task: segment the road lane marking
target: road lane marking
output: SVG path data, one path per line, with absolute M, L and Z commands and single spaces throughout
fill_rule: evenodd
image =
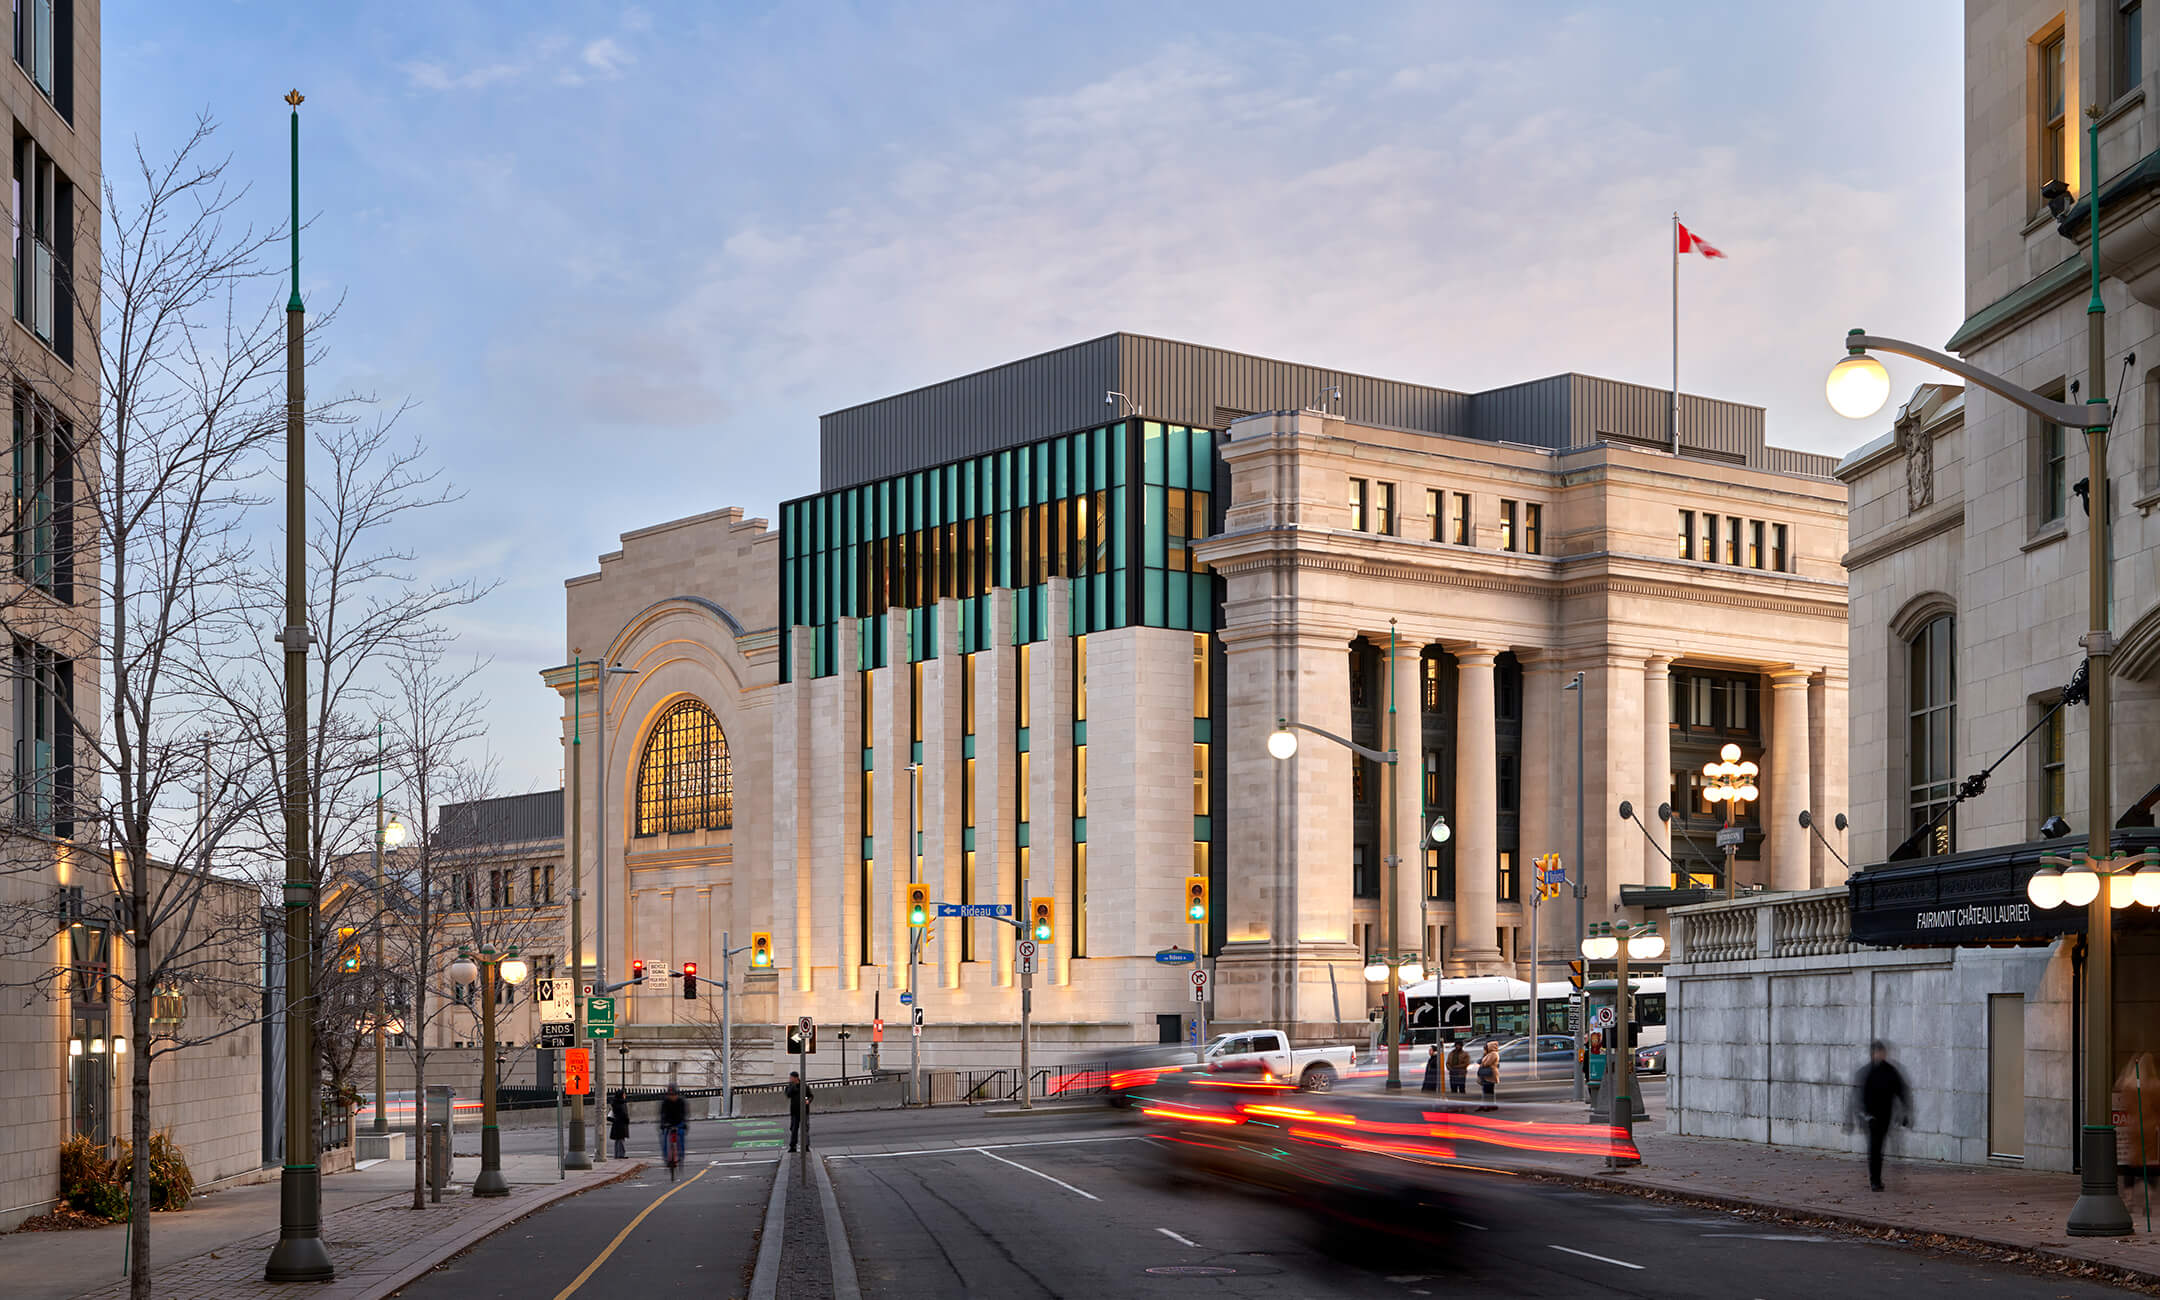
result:
M 1006 1164 L 1043 1179 L 1092 1201 L 1100 1201 L 1099 1197 L 1063 1181 L 1051 1175 L 997 1155 L 985 1148 L 975 1147 L 969 1149 L 1001 1163 Z
M 620 1230 L 605 1248 L 565 1287 L 554 1296 L 553 1300 L 568 1300 L 616 1250 L 637 1226 L 665 1201 L 705 1176 L 706 1171 L 701 1171 L 690 1179 L 673 1187 L 653 1200 Z
M 1452 1221 L 1459 1226 L 1473 1230 L 1480 1231 L 1490 1231 L 1486 1226 L 1463 1220 L 1457 1219 Z
M 1566 1253 L 1634 1270 L 1641 1271 L 1645 1266 L 1559 1245 L 1553 1244 L 1549 1248 Z
M 888 1152 L 836 1153 L 826 1156 L 826 1160 L 858 1160 L 929 1155 L 951 1155 L 963 1152 L 996 1150 L 1043 1146 L 1145 1140 L 1140 1135 L 1118 1135 L 1090 1138 L 1028 1141 L 975 1145 L 960 1145 L 942 1148 L 928 1148 Z
M 1158 1227 L 1157 1231 L 1188 1247 L 1199 1248 L 1197 1243 L 1166 1227 Z

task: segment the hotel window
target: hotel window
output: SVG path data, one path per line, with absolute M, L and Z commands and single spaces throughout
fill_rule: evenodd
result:
M 1445 541 L 1444 492 L 1434 489 L 1427 489 L 1425 493 L 1426 509 L 1430 541 Z
M 1684 559 L 1693 559 L 1695 550 L 1694 538 L 1695 512 L 1683 509 L 1679 514 L 1678 539 L 1678 557 Z
M 1350 509 L 1349 526 L 1352 530 L 1365 531 L 1367 526 L 1368 481 L 1360 478 L 1349 478 L 1349 501 Z
M 1192 646 L 1193 714 L 1194 719 L 1205 719 L 1211 717 L 1210 673 L 1208 655 L 1208 635 L 1203 633 L 1194 633 Z
M 1500 549 L 1511 552 L 1517 549 L 1516 527 L 1517 505 L 1515 501 L 1503 499 L 1500 503 Z
M 1377 500 L 1374 521 L 1374 531 L 1383 535 L 1394 536 L 1396 529 L 1396 484 L 1383 482 L 1376 484 Z
M 2037 806 L 2034 811 L 2035 824 L 2066 814 L 2066 711 L 2050 700 L 2038 704 L 2046 716 L 2036 740 L 2039 769 Z
M 2052 180 L 2067 180 L 2066 156 L 2065 81 L 2065 33 L 2058 31 L 2041 43 L 2038 58 L 2037 118 L 2039 123 L 2040 153 L 2036 187 Z
M 1907 710 L 1909 811 L 1908 828 L 1915 831 L 1940 819 L 1936 831 L 1921 851 L 1928 855 L 1952 852 L 1955 841 L 1954 812 L 1949 811 L 1956 786 L 1954 618 L 1946 614 L 1934 618 L 1917 633 L 1908 645 Z
M 1380 893 L 1379 873 L 1375 867 L 1373 856 L 1364 844 L 1353 845 L 1352 857 L 1354 896 L 1363 899 L 1377 899 Z
M 1471 497 L 1465 493 L 1452 493 L 1448 528 L 1450 541 L 1459 545 L 1470 546 L 1475 544 L 1471 514 Z
M 1498 854 L 1497 887 L 1498 901 L 1507 902 L 1518 900 L 1518 881 L 1511 852 L 1503 850 Z
M 68 428 L 47 404 L 37 400 L 27 388 L 16 388 L 13 409 L 13 458 L 15 513 L 9 540 L 17 580 L 43 590 L 64 603 L 73 603 L 73 456 Z
M 2113 32 L 2113 97 L 2118 99 L 2138 88 L 2142 80 L 2142 0 L 2114 0 L 2115 16 Z
M 974 653 L 963 657 L 962 686 L 962 723 L 964 735 L 973 735 L 976 731 L 976 705 L 977 661 Z
M 13 50 L 15 60 L 44 96 L 72 122 L 72 103 L 73 5 L 70 0 L 13 0 Z
M 1771 533 L 1772 539 L 1771 566 L 1776 571 L 1787 573 L 1789 561 L 1788 542 L 1789 536 L 1788 525 L 1780 523 L 1772 525 Z
M 1703 562 L 1715 563 L 1718 559 L 1719 515 L 1707 512 L 1702 515 L 1702 542 L 1700 558 Z
M 727 740 L 714 714 L 697 700 L 682 700 L 670 708 L 653 728 L 638 769 L 636 836 L 702 829 L 726 829 L 732 827 L 732 767 Z
M 33 642 L 18 639 L 14 647 L 16 814 L 21 826 L 65 838 L 73 834 L 71 811 L 74 795 L 72 704 L 72 662 Z
M 2064 426 L 2049 421 L 2038 421 L 2034 438 L 2034 515 L 2037 525 L 2043 526 L 2065 518 L 2066 513 L 2068 480 L 2068 432 Z M 2061 399 L 2061 392 L 2047 394 Z
M 1748 563 L 1752 568 L 1763 569 L 1765 562 L 1765 539 L 1766 527 L 1763 521 L 1749 521 Z
M 1724 563 L 1736 566 L 1741 563 L 1742 534 L 1744 522 L 1741 518 L 1728 516 L 1726 520 L 1726 546 L 1724 556 Z
M 1542 554 L 1542 505 L 1537 503 L 1525 503 L 1524 508 L 1523 533 L 1523 552 L 1535 555 Z
M 1032 645 L 1023 643 L 1016 648 L 1017 670 L 1015 686 L 1016 694 L 1016 726 L 1023 731 L 1031 726 L 1031 693 L 1030 689 Z
M 1192 747 L 1194 816 L 1208 816 L 1212 814 L 1209 774 L 1209 744 L 1195 743 Z
M 72 253 L 73 188 L 66 177 L 28 135 L 15 138 L 13 213 L 17 319 L 65 360 L 72 363 L 73 308 L 67 275 Z

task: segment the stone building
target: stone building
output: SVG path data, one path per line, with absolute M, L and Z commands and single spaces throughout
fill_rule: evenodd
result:
M 605 894 L 612 979 L 629 957 L 716 973 L 722 936 L 771 935 L 774 968 L 738 974 L 739 1014 L 756 1023 L 808 1014 L 862 1046 L 873 1019 L 900 1029 L 912 935 L 903 894 L 912 877 L 939 903 L 1048 904 L 1051 934 L 1033 981 L 1038 1045 L 1053 1059 L 1190 1032 L 1187 976 L 1154 954 L 1194 943 L 1182 885 L 1202 876 L 1214 900 L 1200 946 L 1215 970 L 1213 1017 L 1325 1035 L 1365 1019 L 1364 955 L 1385 946 L 1385 858 L 1397 852 L 1401 947 L 1450 972 L 1527 971 L 1526 862 L 1544 852 L 1575 858 L 1575 674 L 1582 674 L 1585 852 L 1593 917 L 1722 886 L 1699 766 L 1730 741 L 1765 767 L 1764 798 L 1742 820 L 1739 884 L 1799 890 L 1843 878 L 1796 814 L 1844 807 L 1845 499 L 1828 459 L 1767 445 L 1761 409 L 1686 395 L 1675 450 L 1670 393 L 1573 374 L 1480 394 L 1438 389 L 1128 335 L 1114 335 L 825 416 L 821 490 L 782 505 L 777 529 L 729 509 L 635 531 L 568 587 L 567 668 L 549 672 L 582 768 L 585 860 Z M 994 918 L 930 917 L 919 946 L 926 1053 L 945 1064 L 1010 1065 L 1019 998 L 1014 929 Z M 1406 733 L 1393 845 L 1383 813 L 1388 774 L 1316 739 L 1279 764 L 1265 741 L 1282 718 L 1384 749 L 1390 725 Z M 670 985 L 629 996 L 633 1025 L 665 1026 L 695 1014 Z M 1550 955 L 1573 948 L 1572 910 L 1543 931 Z M 1426 844 L 1420 830 L 1444 814 L 1452 837 Z M 1615 815 L 1629 799 L 1655 838 Z
M 1809 903 L 1850 917 L 1838 942 L 1783 934 L 1773 912 L 1800 918 L 1795 900 L 1685 912 L 1668 1007 L 1674 1051 L 1673 1123 L 1682 1130 L 1846 1146 L 1831 1119 L 1869 1038 L 1888 1038 L 1922 1099 L 1928 1128 L 1917 1153 L 1944 1159 L 2070 1169 L 2082 1124 L 2084 909 L 2032 905 L 2026 887 L 2044 857 L 2081 854 L 2092 832 L 2091 708 L 2063 700 L 2086 660 L 2092 473 L 2083 432 L 2046 422 L 1982 387 L 1924 383 L 1877 437 L 1845 456 L 1836 474 L 1850 486 L 1852 875 L 1848 896 Z M 2100 188 L 2106 383 L 2115 416 L 2107 474 L 2113 754 L 2107 777 L 2115 853 L 2160 849 L 2152 812 L 2160 802 L 2160 382 L 2160 243 L 2146 228 L 2160 205 L 2160 109 L 2151 100 L 2156 49 L 2135 5 L 2105 0 L 1976 0 L 1965 7 L 1966 318 L 1945 347 L 1981 369 L 2045 396 L 2086 393 L 2092 189 Z M 2096 1064 L 2112 1079 L 2141 1053 L 2160 1051 L 2160 927 L 2144 906 L 2115 910 L 2113 1060 Z M 2098 177 L 2086 163 L 2084 126 L 2100 124 Z M 2063 181 L 2070 201 L 2058 218 L 2042 190 Z

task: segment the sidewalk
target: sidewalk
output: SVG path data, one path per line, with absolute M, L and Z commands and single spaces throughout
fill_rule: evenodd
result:
M 638 1161 L 608 1162 L 596 1170 L 573 1172 L 558 1182 L 553 1152 L 542 1155 L 505 1155 L 502 1166 L 512 1188 L 509 1197 L 476 1201 L 465 1192 L 478 1170 L 478 1158 L 458 1158 L 441 1202 L 416 1213 L 410 1207 L 413 1171 L 410 1162 L 389 1162 L 324 1180 L 323 1235 L 338 1274 L 331 1283 L 302 1288 L 315 1300 L 378 1300 L 490 1233 L 567 1195 L 637 1172 Z M 154 1216 L 150 1234 L 155 1290 L 161 1300 L 219 1300 L 294 1295 L 292 1286 L 264 1283 L 261 1274 L 278 1234 L 279 1186 L 276 1181 L 209 1195 L 184 1212 Z M 10 1279 L 9 1295 L 24 1300 L 124 1300 L 128 1288 L 122 1265 L 126 1228 L 118 1226 L 61 1233 L 0 1234 L 0 1276 Z
M 2078 1175 L 1891 1159 L 1885 1164 L 1885 1192 L 1870 1191 L 1864 1155 L 1667 1134 L 1661 1094 L 1648 1099 L 1649 1118 L 1633 1127 L 1643 1165 L 1627 1170 L 1605 1170 L 1600 1162 L 1579 1157 L 1552 1157 L 1510 1162 L 1523 1172 L 1553 1176 L 1604 1190 L 1649 1190 L 1727 1206 L 1809 1216 L 1843 1224 L 1910 1235 L 1940 1234 L 1991 1247 L 2032 1252 L 2067 1262 L 2119 1269 L 2148 1282 L 2160 1282 L 2160 1236 L 2146 1232 L 2144 1188 L 2124 1191 L 2137 1232 L 2126 1238 L 2072 1238 L 2064 1230 L 2067 1215 L 2079 1192 Z M 1550 1118 L 1583 1118 L 1582 1106 L 1531 1103 L 1521 1111 L 1552 1111 Z

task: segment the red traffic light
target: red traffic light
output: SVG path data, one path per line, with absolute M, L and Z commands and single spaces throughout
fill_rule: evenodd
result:
M 684 962 L 682 968 L 682 997 L 693 1000 L 697 997 L 697 964 L 693 962 Z
M 685 962 L 683 966 L 683 972 L 686 976 L 695 977 L 698 968 L 696 962 Z
M 645 979 L 646 971 L 646 963 L 640 959 L 634 959 L 631 964 L 631 975 L 634 982 L 641 982 Z

